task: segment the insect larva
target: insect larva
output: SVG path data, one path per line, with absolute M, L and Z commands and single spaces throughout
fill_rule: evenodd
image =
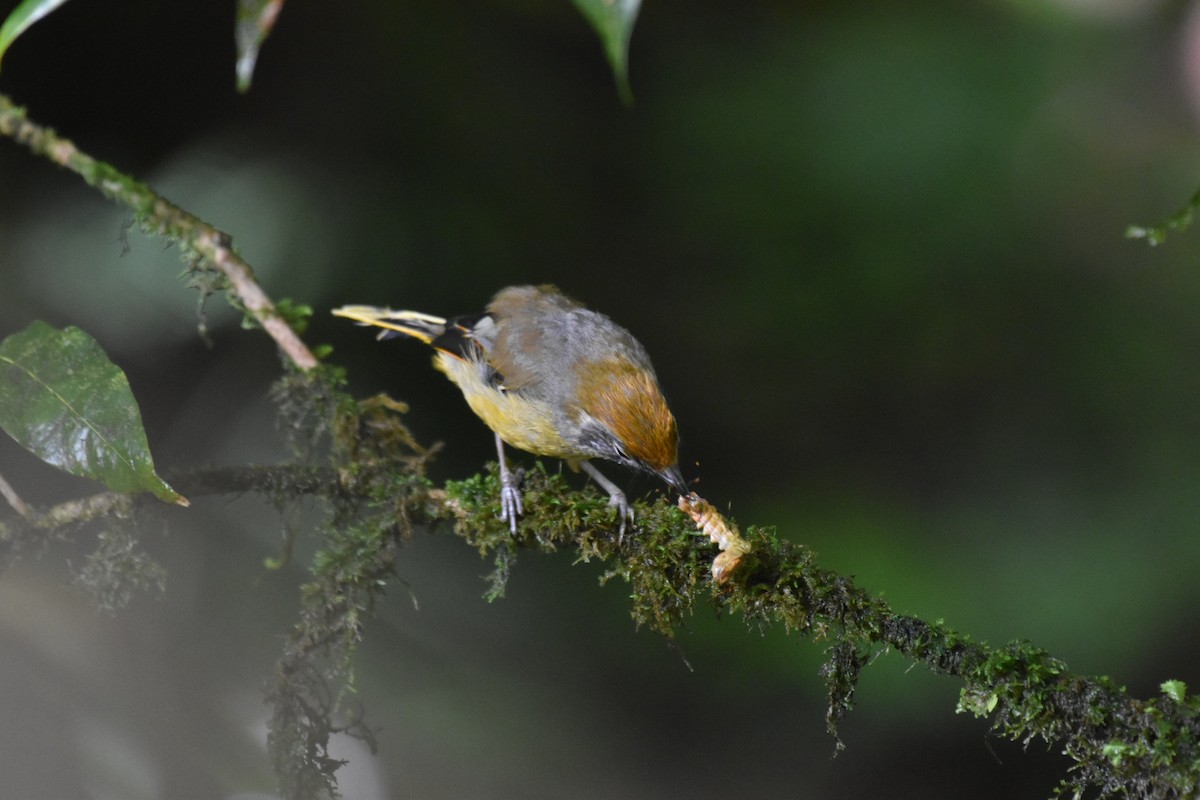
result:
M 744 556 L 751 550 L 750 543 L 740 535 L 736 527 L 727 520 L 708 502 L 694 492 L 679 497 L 678 508 L 692 518 L 698 529 L 709 537 L 722 550 L 713 561 L 712 570 L 714 581 L 720 584 L 725 582 Z

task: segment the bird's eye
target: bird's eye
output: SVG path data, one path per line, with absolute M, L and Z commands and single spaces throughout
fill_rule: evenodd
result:
M 489 387 L 501 392 L 506 392 L 505 379 L 502 374 L 484 362 L 480 362 L 480 368 L 483 380 Z

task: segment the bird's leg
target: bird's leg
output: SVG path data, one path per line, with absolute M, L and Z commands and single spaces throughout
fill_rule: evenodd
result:
M 505 455 L 503 441 L 498 433 L 495 437 L 497 449 L 501 487 L 501 509 L 500 520 L 509 522 L 511 531 L 515 535 L 517 531 L 518 518 L 523 514 L 523 508 L 520 491 L 521 476 L 509 470 Z
M 618 510 L 620 525 L 618 535 L 619 543 L 623 538 L 627 522 L 632 523 L 634 519 L 634 514 L 628 503 L 624 492 L 605 476 L 590 462 L 585 460 L 580 465 L 599 485 L 607 491 L 610 496 L 609 505 Z

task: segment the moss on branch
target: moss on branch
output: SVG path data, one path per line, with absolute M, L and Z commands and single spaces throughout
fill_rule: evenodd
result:
M 346 396 L 337 370 L 290 371 L 274 393 L 300 459 L 293 465 L 224 468 L 173 474 L 172 481 L 194 498 L 213 493 L 260 492 L 282 507 L 305 497 L 320 497 L 329 509 L 322 542 L 301 592 L 299 613 L 267 693 L 274 710 L 269 743 L 287 797 L 304 798 L 335 794 L 337 761 L 328 754 L 329 736 L 340 731 L 371 740 L 360 709 L 348 701 L 354 654 L 379 601 L 392 584 L 403 543 L 417 531 L 453 533 L 496 564 L 487 595 L 499 598 L 518 551 L 571 552 L 579 562 L 604 561 L 603 582 L 621 578 L 631 586 L 633 620 L 668 638 L 697 607 L 715 609 L 760 630 L 775 626 L 828 644 L 820 673 L 828 693 L 827 726 L 836 740 L 838 724 L 853 707 L 858 678 L 876 653 L 887 648 L 963 683 L 956 711 L 990 718 L 994 733 L 1027 743 L 1037 738 L 1058 746 L 1075 763 L 1057 791 L 1075 798 L 1090 790 L 1102 797 L 1180 798 L 1194 796 L 1200 783 L 1200 702 L 1179 681 L 1166 681 L 1162 697 L 1136 700 L 1105 678 L 1076 675 L 1050 654 L 1023 641 L 996 647 L 975 641 L 941 624 L 901 614 L 848 578 L 820 567 L 811 549 L 778 536 L 772 528 L 749 526 L 744 533 L 754 549 L 723 584 L 712 581 L 713 544 L 666 498 L 635 502 L 636 532 L 621 539 L 607 498 L 590 486 L 575 491 L 563 477 L 536 464 L 524 475 L 525 514 L 515 536 L 499 518 L 499 484 L 494 465 L 485 473 L 436 488 L 423 474 L 433 449 L 420 446 L 403 423 L 404 405 L 381 396 L 358 402 Z M 105 494 L 0 522 L 0 539 L 13 549 L 23 533 L 43 542 L 85 523 L 115 524 L 156 505 Z M 126 559 L 109 570 L 103 559 L 114 548 L 98 548 L 94 574 L 129 572 L 128 541 L 114 551 Z

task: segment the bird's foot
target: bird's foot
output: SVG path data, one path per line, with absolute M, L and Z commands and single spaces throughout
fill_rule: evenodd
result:
M 632 525 L 635 517 L 633 509 L 630 506 L 623 491 L 618 490 L 611 493 L 608 505 L 617 510 L 619 520 L 618 539 L 618 545 L 623 544 L 623 540 L 627 525 Z
M 520 490 L 520 486 L 525 472 L 521 469 L 513 471 L 504 468 L 500 474 L 501 486 L 500 496 L 501 506 L 500 520 L 508 522 L 512 533 L 516 535 L 519 516 L 523 515 L 523 507 Z

